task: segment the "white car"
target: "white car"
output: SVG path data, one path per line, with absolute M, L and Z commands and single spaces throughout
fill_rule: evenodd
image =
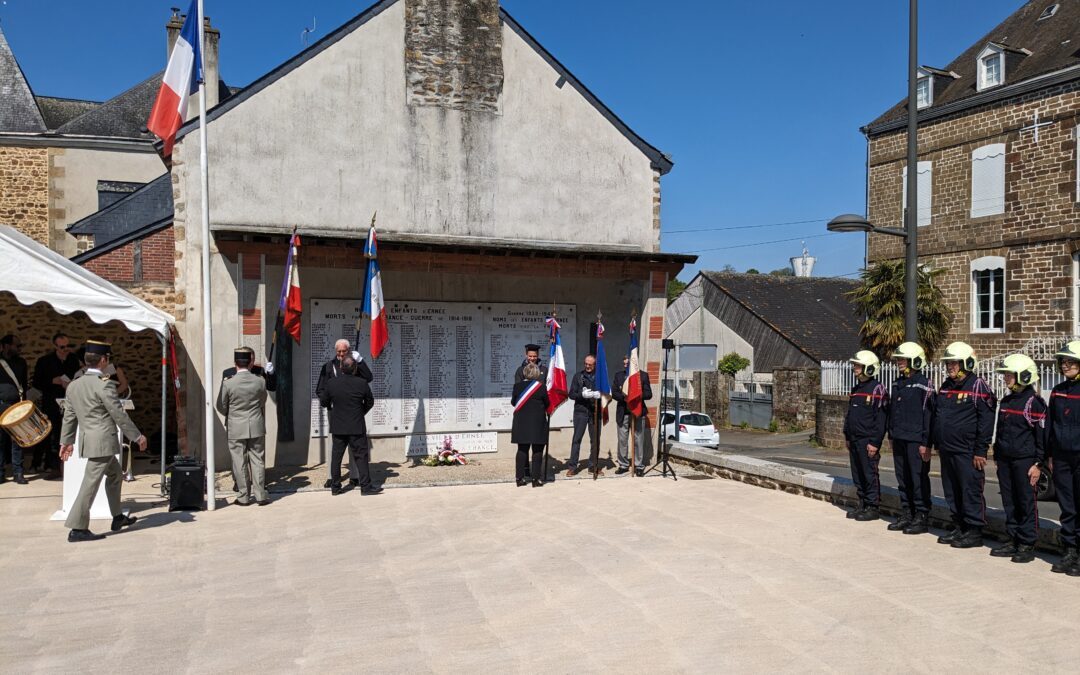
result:
M 705 413 L 694 411 L 680 411 L 678 430 L 678 442 L 717 448 L 719 444 L 719 434 L 710 417 Z M 674 411 L 663 411 L 661 415 L 662 432 L 665 438 L 675 441 L 676 435 L 676 429 L 674 423 L 675 415 Z

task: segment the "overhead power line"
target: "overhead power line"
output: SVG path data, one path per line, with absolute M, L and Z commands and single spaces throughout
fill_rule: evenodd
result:
M 704 232 L 723 231 L 766 228 L 800 224 L 805 224 L 819 222 L 827 222 L 828 218 L 817 218 L 815 219 L 774 223 L 747 225 L 700 228 L 676 230 L 663 230 L 662 234 L 697 233 Z
M 750 247 L 811 239 L 836 235 L 841 233 L 828 232 L 826 233 L 800 236 L 789 238 L 726 246 L 686 251 L 681 253 L 691 254 Z

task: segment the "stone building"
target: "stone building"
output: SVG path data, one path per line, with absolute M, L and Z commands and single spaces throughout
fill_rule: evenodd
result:
M 1080 1 L 1031 0 L 945 67 L 921 67 L 918 85 L 918 250 L 921 264 L 947 270 L 940 280 L 955 317 L 949 339 L 969 341 L 983 357 L 1026 348 L 1039 357 L 1068 336 L 1080 334 L 1080 281 L 1077 268 L 1080 243 L 1080 156 L 1077 143 L 1080 115 L 1080 50 L 1074 35 L 1080 23 Z M 905 196 L 907 101 L 891 108 L 863 129 L 868 141 L 869 220 L 879 226 L 901 227 Z M 868 262 L 903 258 L 903 242 L 898 237 L 869 235 Z
M 330 334 L 315 335 L 315 318 L 323 305 L 338 306 L 361 297 L 362 243 L 372 214 L 377 212 L 384 289 L 392 322 L 406 312 L 450 311 L 486 317 L 501 303 L 518 303 L 539 321 L 553 303 L 570 308 L 563 318 L 572 374 L 593 345 L 590 334 L 597 311 L 603 311 L 609 367 L 613 375 L 628 344 L 626 328 L 633 310 L 640 312 L 642 362 L 658 381 L 667 281 L 694 257 L 660 253 L 660 181 L 673 161 L 635 133 L 493 0 L 382 0 L 211 110 L 208 117 L 210 180 L 214 372 L 228 367 L 234 345 L 245 342 L 265 355 L 273 326 L 289 235 L 295 226 L 301 235 L 300 274 L 305 313 L 303 342 L 291 351 L 292 401 L 279 390 L 271 403 L 270 437 L 278 435 L 277 417 L 289 410 L 295 439 L 271 444 L 270 464 L 314 464 L 328 457 L 328 441 L 315 432 L 309 383 L 319 364 L 331 356 L 332 337 L 352 336 L 346 311 Z M 180 129 L 172 169 L 178 303 L 173 311 L 187 353 L 187 429 L 189 438 L 201 438 L 202 333 L 207 314 L 201 304 L 199 139 L 197 118 Z M 431 410 L 446 404 L 413 389 L 437 388 L 445 377 L 458 378 L 489 377 L 502 366 L 471 361 L 477 353 L 460 345 L 468 330 L 457 327 L 458 351 L 437 352 L 435 332 L 400 337 L 397 350 L 417 350 L 388 365 L 376 360 L 376 392 L 403 405 L 400 425 L 375 434 L 375 459 L 401 461 L 419 428 L 456 433 L 470 428 L 434 428 Z M 492 438 L 499 453 L 511 452 L 508 430 L 486 418 L 475 426 Z M 504 402 L 502 393 L 489 393 L 486 402 L 469 393 L 459 398 L 458 408 Z M 570 434 L 556 430 L 552 436 L 553 457 L 565 455 Z M 481 330 L 475 350 L 495 349 L 494 338 Z M 445 356 L 457 369 L 428 370 Z M 219 419 L 217 455 L 226 457 Z M 509 346 L 519 359 L 522 343 Z

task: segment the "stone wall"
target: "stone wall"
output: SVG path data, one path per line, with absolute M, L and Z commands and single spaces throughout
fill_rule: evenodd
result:
M 44 245 L 49 246 L 49 161 L 47 148 L 27 148 L 7 146 L 0 146 L 0 224 L 9 225 Z
M 103 339 L 112 343 L 115 363 L 123 368 L 131 387 L 135 410 L 130 413 L 133 420 L 148 437 L 160 428 L 161 364 L 161 344 L 156 334 L 148 331 L 133 334 L 118 322 L 110 322 L 104 325 L 93 324 L 82 312 L 66 316 L 57 313 L 43 302 L 27 307 L 19 304 L 10 293 L 0 293 L 0 335 L 17 332 L 23 343 L 22 356 L 26 359 L 31 372 L 37 359 L 50 351 L 52 336 L 59 331 L 69 335 L 71 343 L 79 347 L 88 339 Z M 172 406 L 168 405 L 169 427 L 174 425 Z
M 1080 245 L 1080 213 L 1077 190 L 1077 125 L 1080 121 L 1080 83 L 1074 82 L 921 124 L 919 130 L 919 161 L 932 161 L 931 223 L 919 228 L 919 261 L 948 271 L 940 280 L 947 300 L 956 315 L 947 341 L 966 340 L 987 357 L 1019 348 L 1031 337 L 1072 334 L 1075 317 L 1071 315 L 1072 255 Z M 870 139 L 869 218 L 878 226 L 902 227 L 902 175 L 906 162 L 906 130 L 897 130 Z M 973 332 L 970 262 L 986 255 L 1006 258 L 1005 332 L 990 333 Z M 1005 143 L 1005 208 L 1002 214 L 971 218 L 972 150 L 993 143 Z M 897 237 L 870 235 L 868 256 L 871 261 L 903 258 L 903 241 Z M 1037 143 L 1032 131 L 1020 130 L 1032 124 L 1036 111 L 1040 122 L 1052 123 L 1040 129 Z
M 848 404 L 848 396 L 840 395 L 824 395 L 820 394 L 815 397 L 816 410 L 814 439 L 820 444 L 828 448 L 835 448 L 842 449 L 846 447 L 843 431 L 843 426 Z
M 700 400 L 700 410 L 710 416 L 716 426 L 721 427 L 728 425 L 729 414 L 730 392 L 733 380 L 732 376 L 718 372 L 700 373 L 698 381 L 700 384 L 695 388 Z
M 405 21 L 405 61 L 408 104 L 413 105 L 432 105 L 463 110 L 498 113 L 503 83 L 502 37 L 498 0 L 406 0 Z
M 813 427 L 816 414 L 815 399 L 821 389 L 821 376 L 819 368 L 784 368 L 773 370 L 773 420 L 782 431 L 789 428 L 806 429 Z

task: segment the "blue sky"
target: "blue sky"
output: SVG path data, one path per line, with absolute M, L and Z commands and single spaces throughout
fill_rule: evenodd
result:
M 663 180 L 663 250 L 699 253 L 699 264 L 681 274 L 687 281 L 698 268 L 776 269 L 801 251 L 800 238 L 818 260 L 815 275 L 854 274 L 862 264 L 862 236 L 825 234 L 824 221 L 837 214 L 865 210 L 865 144 L 859 129 L 906 94 L 907 0 L 856 0 L 745 2 L 693 0 L 503 0 L 503 6 L 628 124 L 650 142 L 673 156 L 675 167 Z M 165 25 L 171 5 L 188 5 L 186 0 L 109 0 L 95 3 L 71 0 L 0 0 L 0 24 L 36 94 L 105 100 L 164 67 Z M 206 0 L 207 13 L 221 32 L 221 70 L 228 83 L 245 85 L 302 49 L 301 31 L 315 22 L 315 40 L 369 6 L 368 0 L 245 1 Z M 923 0 L 920 9 L 920 64 L 943 67 L 1022 4 L 1021 0 Z

